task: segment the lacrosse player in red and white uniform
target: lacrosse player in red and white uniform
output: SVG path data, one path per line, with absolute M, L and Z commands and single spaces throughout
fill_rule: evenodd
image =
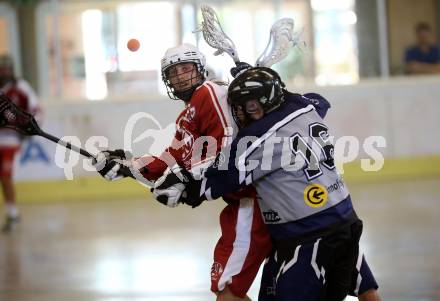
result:
M 0 180 L 2 187 L 3 195 L 6 205 L 6 216 L 4 224 L 2 226 L 2 232 L 10 232 L 19 221 L 19 211 L 16 205 L 16 195 L 13 183 L 13 169 L 14 157 L 21 147 L 22 141 L 22 137 L 16 131 L 9 129 L 0 129 Z M 14 76 L 12 59 L 8 56 L 4 55 L 0 57 L 0 93 L 4 94 L 8 97 L 20 108 L 33 114 L 37 113 L 38 107 L 35 94 L 28 84 L 23 79 L 18 79 Z
M 184 167 L 189 170 L 210 157 L 215 157 L 221 148 L 230 143 L 236 131 L 236 126 L 233 120 L 230 109 L 227 103 L 227 88 L 225 84 L 206 80 L 205 57 L 194 45 L 183 44 L 167 50 L 161 64 L 162 77 L 167 89 L 170 98 L 184 101 L 185 107 L 176 120 L 176 132 L 172 144 L 158 157 L 145 157 L 137 159 L 136 164 L 144 177 L 151 181 L 157 181 L 168 168 L 173 168 L 176 164 Z M 252 187 L 247 191 L 243 191 L 238 195 L 232 195 L 226 198 L 228 203 L 220 215 L 222 234 L 216 246 L 214 253 L 214 261 L 211 271 L 211 290 L 217 294 L 217 300 L 250 300 L 246 295 L 258 271 L 261 264 L 269 253 L 272 247 L 269 236 L 261 215 Z M 121 179 L 126 172 L 121 171 L 126 167 L 111 159 L 124 159 L 124 152 L 119 150 L 100 153 L 95 164 L 100 167 L 99 173 L 108 180 Z M 164 198 L 161 202 L 170 207 L 174 207 L 178 204 L 170 203 Z M 199 141 L 208 141 L 207 145 Z

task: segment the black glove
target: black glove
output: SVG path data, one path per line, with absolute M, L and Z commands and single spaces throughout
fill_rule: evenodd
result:
M 183 193 L 185 189 L 185 184 L 189 181 L 188 177 L 183 175 L 183 171 L 184 169 L 177 165 L 176 165 L 171 168 L 167 169 L 163 175 L 154 183 L 154 188 L 150 189 L 156 200 L 162 204 L 172 208 L 177 207 L 181 203 L 183 203 Z
M 186 204 L 194 208 L 200 205 L 204 199 L 200 197 L 201 180 L 195 180 L 191 173 L 184 168 L 176 165 L 168 170 L 163 176 L 156 181 L 153 189 L 151 190 L 157 201 L 169 207 L 176 207 L 180 203 Z
M 134 178 L 131 172 L 129 167 L 122 164 L 115 160 L 121 161 L 127 159 L 125 151 L 121 149 L 118 149 L 113 151 L 109 150 L 104 151 L 99 153 L 92 161 L 92 165 L 97 169 L 101 176 L 110 181 L 118 180 L 126 177 L 130 177 Z
M 238 62 L 236 66 L 236 67 L 231 68 L 230 71 L 231 75 L 235 78 L 240 74 L 246 70 L 247 70 L 253 67 L 249 64 L 244 62 Z
M 200 192 L 201 188 L 202 180 L 197 180 L 193 179 L 188 183 L 186 184 L 186 188 L 184 192 L 184 196 L 182 202 L 192 207 L 193 208 L 200 206 L 202 202 L 206 200 L 206 196 L 200 196 Z

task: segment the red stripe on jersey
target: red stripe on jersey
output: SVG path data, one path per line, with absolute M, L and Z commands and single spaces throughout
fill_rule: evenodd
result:
M 229 124 L 224 114 L 221 106 L 214 89 L 209 83 L 205 83 L 204 85 L 206 85 L 212 97 L 211 98 L 216 109 L 219 114 L 220 119 L 225 130 L 229 125 Z

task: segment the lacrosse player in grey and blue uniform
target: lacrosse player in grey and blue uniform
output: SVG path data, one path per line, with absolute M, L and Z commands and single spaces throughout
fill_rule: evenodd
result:
M 329 106 L 325 99 L 314 93 L 307 97 L 286 91 L 278 74 L 270 68 L 256 67 L 245 71 L 231 82 L 228 92 L 228 98 L 233 114 L 241 129 L 231 145 L 223 150 L 214 164 L 207 170 L 199 181 L 186 172 L 168 174 L 157 182 L 155 195 L 176 195 L 169 192 L 174 189 L 184 189 L 183 198 L 174 200 L 196 207 L 206 200 L 213 200 L 247 185 L 254 185 L 258 194 L 261 211 L 265 222 L 268 226 L 274 246 L 274 251 L 264 269 L 259 300 L 342 300 L 350 293 L 369 292 L 371 298 L 377 298 L 377 285 L 363 257 L 359 255 L 359 241 L 362 231 L 362 224 L 353 207 L 348 189 L 336 169 L 333 158 L 333 147 L 323 118 Z M 187 186 L 174 184 L 179 181 Z

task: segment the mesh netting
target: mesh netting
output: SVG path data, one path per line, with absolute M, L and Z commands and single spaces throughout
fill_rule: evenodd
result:
M 0 127 L 4 127 L 12 129 L 17 131 L 24 135 L 36 135 L 41 131 L 32 115 L 16 106 L 6 95 L 0 94 Z
M 235 45 L 231 39 L 225 34 L 218 20 L 218 18 L 214 10 L 210 7 L 206 5 L 202 5 L 201 8 L 203 20 L 200 26 L 197 30 L 202 32 L 204 38 L 208 45 L 216 49 L 215 55 L 221 54 L 225 52 L 233 58 L 235 62 L 239 61 L 238 55 L 236 51 Z
M 287 56 L 290 49 L 298 45 L 301 41 L 302 31 L 298 32 L 294 32 L 294 23 L 293 19 L 287 18 L 283 18 L 274 23 L 271 29 L 270 34 L 270 38 L 268 43 L 264 51 L 257 60 L 256 65 L 264 67 L 270 67 L 283 59 Z

